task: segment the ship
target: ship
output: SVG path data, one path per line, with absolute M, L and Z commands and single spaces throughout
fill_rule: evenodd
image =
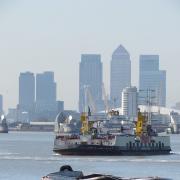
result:
M 115 131 L 109 128 L 105 128 L 103 124 L 107 124 L 108 119 L 104 123 L 104 120 L 100 120 L 96 117 L 93 117 L 90 112 L 81 114 L 81 122 L 82 126 L 79 133 L 63 133 L 61 132 L 57 133 L 54 142 L 54 147 L 53 152 L 63 155 L 89 156 L 116 156 L 131 155 L 135 156 L 150 155 L 165 155 L 170 154 L 171 150 L 170 143 L 170 136 L 165 133 L 156 133 L 152 128 L 149 119 L 149 113 L 145 112 L 141 113 L 138 109 L 138 115 L 137 119 L 134 123 L 134 127 L 132 132 L 127 131 L 128 127 L 125 123 L 121 123 Z M 118 111 L 110 111 L 111 118 L 112 120 L 115 116 L 117 120 L 119 115 Z
M 0 121 L 0 133 L 8 133 L 8 125 L 7 124 L 6 119 L 2 114 Z

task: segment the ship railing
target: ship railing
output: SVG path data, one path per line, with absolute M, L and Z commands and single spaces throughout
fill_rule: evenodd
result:
M 107 140 L 111 140 L 115 139 L 115 135 L 103 135 L 101 136 L 96 136 L 92 138 L 94 139 L 98 139 Z
M 56 136 L 56 139 L 80 139 L 80 136 L 76 135 L 63 135 L 59 136 Z
M 126 148 L 132 150 L 140 150 L 138 149 L 145 150 L 168 150 L 169 148 L 169 147 L 164 145 L 164 143 L 160 142 L 156 143 L 152 142 L 150 143 L 134 142 L 130 142 L 126 144 Z

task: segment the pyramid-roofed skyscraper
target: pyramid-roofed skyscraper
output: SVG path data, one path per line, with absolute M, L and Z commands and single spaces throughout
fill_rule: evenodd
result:
M 114 108 L 122 106 L 121 105 L 122 93 L 123 89 L 130 86 L 131 84 L 131 66 L 130 55 L 126 49 L 121 45 L 119 45 L 117 49 L 113 52 L 112 57 L 111 63 L 110 82 L 110 95 L 112 104 Z
M 130 58 L 130 56 L 128 52 L 124 47 L 125 46 L 119 45 L 117 48 L 117 50 L 116 48 L 112 55 L 112 56 L 116 57 L 114 56 L 122 55 L 120 56 L 125 55 L 127 56 L 127 54 Z

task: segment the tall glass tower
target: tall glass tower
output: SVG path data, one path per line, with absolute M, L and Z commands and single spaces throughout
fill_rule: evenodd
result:
M 126 49 L 121 45 L 113 52 L 112 56 L 111 65 L 111 70 L 110 75 L 111 73 L 110 80 L 110 91 L 111 103 L 112 103 L 114 108 L 120 107 L 121 106 L 122 94 L 123 89 L 127 87 L 131 86 L 131 66 L 130 55 Z
M 30 111 L 31 111 L 34 105 L 35 99 L 35 78 L 33 73 L 29 72 L 24 72 L 26 73 L 20 73 L 19 80 L 19 106 L 21 110 L 29 112 Z
M 55 109 L 56 103 L 56 82 L 54 80 L 54 72 L 48 71 L 46 72 L 37 74 L 36 77 L 36 104 L 38 111 L 50 110 L 48 111 L 50 111 Z
M 83 112 L 86 104 L 85 99 L 85 88 L 89 88 L 88 89 L 91 95 L 97 109 L 98 110 L 102 109 L 101 108 L 102 96 L 102 67 L 101 56 L 98 54 L 82 54 L 81 57 L 81 61 L 79 67 L 79 109 L 80 112 Z
M 162 106 L 166 106 L 166 71 L 162 70 L 159 70 L 159 55 L 140 55 L 140 59 L 139 68 L 140 69 L 139 76 L 139 81 L 140 97 L 140 104 L 145 104 L 146 106 L 146 100 L 141 100 L 142 99 L 146 99 L 147 93 L 146 91 L 152 91 L 152 95 L 150 96 L 153 96 L 151 100 L 154 105 Z

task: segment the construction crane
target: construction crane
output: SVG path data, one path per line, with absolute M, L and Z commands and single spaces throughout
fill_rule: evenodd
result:
M 105 113 L 108 114 L 109 110 L 108 99 L 108 95 L 106 93 L 105 87 L 103 82 L 102 87 L 103 97 L 105 108 Z
M 85 100 L 85 110 L 81 115 L 81 124 L 82 122 L 81 133 L 84 134 L 88 134 L 90 130 L 93 126 L 94 121 L 90 120 L 91 112 L 93 112 L 93 114 L 97 112 L 97 109 L 94 101 L 90 91 L 90 87 L 88 86 L 84 86 Z
M 97 108 L 96 107 L 95 102 L 92 95 L 90 91 L 90 87 L 88 85 L 86 89 L 87 102 L 86 103 L 88 104 L 86 104 L 88 107 L 88 111 L 90 106 L 92 112 L 95 113 L 97 112 Z

